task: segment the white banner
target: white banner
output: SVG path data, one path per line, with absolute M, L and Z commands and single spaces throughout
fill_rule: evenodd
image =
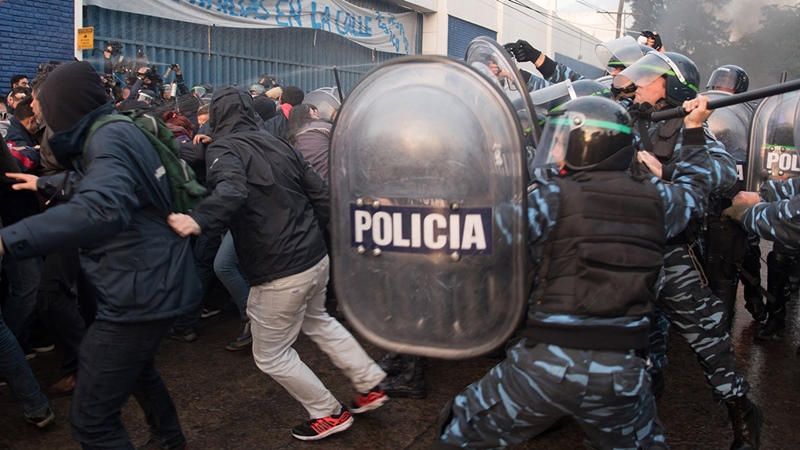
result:
M 343 0 L 138 0 L 83 0 L 84 4 L 108 9 L 205 25 L 242 28 L 267 28 L 296 27 L 317 29 L 338 34 L 363 46 L 385 52 L 408 54 L 414 53 L 417 29 L 416 12 L 400 13 L 381 12 L 358 7 Z

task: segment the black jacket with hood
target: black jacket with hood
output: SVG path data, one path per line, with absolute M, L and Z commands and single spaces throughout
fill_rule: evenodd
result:
M 318 263 L 328 253 L 322 231 L 329 219 L 329 193 L 327 183 L 294 147 L 260 129 L 253 116 L 253 101 L 251 95 L 240 88 L 224 87 L 216 91 L 211 105 L 209 122 L 213 141 L 207 148 L 207 184 L 211 192 L 190 214 L 204 231 L 222 230 L 229 225 L 233 235 L 238 258 L 252 286 L 303 272 Z

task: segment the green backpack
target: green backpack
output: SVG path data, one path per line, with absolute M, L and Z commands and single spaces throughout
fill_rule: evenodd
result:
M 173 199 L 171 212 L 186 213 L 202 200 L 207 192 L 206 188 L 197 181 L 194 171 L 180 156 L 179 145 L 172 132 L 161 119 L 144 111 L 125 111 L 118 114 L 111 114 L 102 116 L 95 121 L 89 129 L 84 146 L 84 158 L 88 143 L 95 132 L 104 125 L 113 122 L 132 122 L 145 134 L 159 155 L 164 170 L 167 176 Z

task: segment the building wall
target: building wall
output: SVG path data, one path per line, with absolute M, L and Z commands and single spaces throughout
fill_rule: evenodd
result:
M 216 27 L 116 11 L 90 6 L 86 10 L 82 26 L 95 26 L 95 51 L 83 51 L 82 59 L 91 61 L 100 71 L 103 65 L 102 54 L 99 50 L 105 41 L 116 41 L 123 44 L 123 56 L 134 59 L 139 51 L 145 53 L 150 64 L 163 75 L 170 64 L 179 63 L 189 88 L 204 81 L 216 86 L 233 84 L 247 86 L 257 82 L 261 74 L 273 74 L 281 85 L 294 85 L 308 91 L 322 87 L 337 86 L 333 67 L 336 67 L 343 92 L 347 92 L 367 72 L 378 64 L 401 56 L 367 48 L 334 33 L 304 28 L 255 29 Z M 379 0 L 348 0 L 359 7 L 391 12 L 406 12 L 410 10 Z M 414 53 L 420 53 L 421 39 L 412 45 Z M 116 79 L 121 83 L 124 77 L 118 74 Z
M 186 31 L 185 26 L 165 26 L 156 20 L 152 22 L 159 24 L 141 38 L 128 36 L 129 27 L 120 16 L 109 21 L 117 29 L 111 30 L 108 23 L 91 23 L 99 16 L 76 17 L 76 11 L 81 12 L 82 0 L 6 0 L 0 4 L 0 41 L 4 44 L 0 56 L 0 92 L 5 93 L 10 89 L 10 78 L 18 72 L 33 77 L 40 61 L 69 61 L 76 55 L 74 37 L 76 27 L 95 25 L 96 47 L 100 48 L 103 40 L 121 40 L 134 49 L 139 46 L 159 55 L 158 62 L 187 64 L 189 82 L 204 81 L 247 83 L 263 72 L 289 75 L 281 82 L 300 85 L 306 89 L 334 85 L 332 66 L 337 65 L 343 82 L 348 88 L 371 67 L 396 56 L 364 49 L 344 39 L 334 40 L 303 30 L 290 30 L 281 35 L 277 29 L 265 41 L 275 41 L 280 53 L 277 57 L 257 56 L 251 58 L 228 54 L 220 65 L 200 70 L 209 63 L 202 53 L 207 53 L 207 30 Z M 483 0 L 349 0 L 359 6 L 398 12 L 411 9 L 420 13 L 421 26 L 417 50 L 424 54 L 463 56 L 463 42 L 470 34 L 492 36 L 501 43 L 524 39 L 558 61 L 580 65 L 585 73 L 592 67 L 601 67 L 594 53 L 596 38 L 561 19 L 529 0 L 487 2 Z M 177 37 L 190 36 L 199 42 L 196 46 L 182 45 L 179 39 L 165 37 L 169 29 L 184 32 Z M 83 51 L 76 54 L 81 58 L 93 60 L 99 57 L 99 53 Z M 315 42 L 310 52 L 307 47 L 292 43 Z M 219 32 L 221 39 L 235 39 L 225 32 Z M 532 70 L 532 63 L 523 63 L 522 68 Z M 150 22 L 136 19 L 129 19 L 131 23 Z M 199 68 L 194 74 L 190 74 L 193 65 Z
M 496 40 L 496 32 L 490 29 L 471 23 L 455 17 L 450 16 L 448 22 L 448 56 L 456 58 L 464 58 L 467 48 L 471 41 L 480 36 L 485 36 Z
M 0 52 L 0 93 L 6 94 L 10 89 L 10 78 L 16 74 L 26 74 L 31 81 L 35 77 L 39 63 L 46 61 L 63 61 L 72 60 L 74 53 L 74 2 L 70 0 L 7 0 L 0 3 L 0 41 L 2 45 Z

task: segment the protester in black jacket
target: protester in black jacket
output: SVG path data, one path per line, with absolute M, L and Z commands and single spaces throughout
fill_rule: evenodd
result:
M 169 227 L 160 211 L 171 209 L 172 195 L 159 156 L 146 136 L 132 123 L 117 121 L 103 126 L 94 133 L 84 149 L 88 130 L 97 119 L 114 111 L 96 71 L 88 62 L 63 63 L 51 73 L 37 96 L 47 123 L 54 133 L 50 143 L 58 162 L 74 171 L 74 184 L 63 175 L 39 179 L 29 175 L 12 175 L 24 181 L 14 188 L 66 191 L 74 186 L 68 201 L 0 230 L 0 252 L 18 260 L 74 248 L 81 248 L 80 262 L 97 304 L 97 315 L 80 346 L 77 379 L 70 415 L 73 435 L 86 448 L 133 448 L 121 420 L 121 409 L 132 394 L 145 412 L 152 443 L 162 448 L 184 448 L 186 442 L 166 386 L 155 368 L 155 356 L 163 339 L 176 316 L 186 311 L 199 293 L 199 284 L 189 240 L 178 237 Z
M 378 386 L 386 375 L 339 322 L 329 316 L 325 308 L 326 290 L 329 273 L 329 260 L 322 230 L 329 220 L 329 197 L 327 184 L 294 147 L 260 130 L 253 116 L 253 101 L 250 93 L 238 88 L 226 87 L 217 91 L 212 101 L 209 121 L 213 142 L 209 143 L 207 182 L 212 193 L 188 215 L 171 214 L 169 221 L 177 233 L 185 235 L 222 229 L 230 225 L 238 257 L 251 285 L 247 308 L 251 323 L 253 355 L 258 367 L 278 382 L 307 409 L 311 420 L 292 429 L 293 436 L 302 440 L 317 440 L 346 429 L 353 423 L 348 409 L 338 401 L 298 356 L 292 346 L 301 331 L 314 341 L 351 380 L 358 394 L 351 409 L 353 413 L 365 412 L 382 406 L 389 399 Z

